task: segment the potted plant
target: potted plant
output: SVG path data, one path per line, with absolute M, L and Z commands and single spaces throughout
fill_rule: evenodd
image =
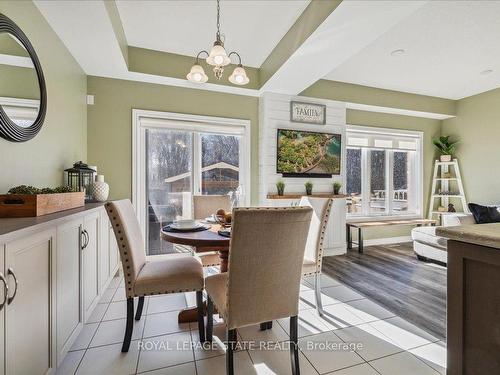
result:
M 281 180 L 277 182 L 276 185 L 278 196 L 283 196 L 284 194 L 285 185 L 284 181 Z
M 306 194 L 308 195 L 312 195 L 313 183 L 310 181 L 309 181 L 305 183 Z
M 342 184 L 340 182 L 336 181 L 333 184 L 333 191 L 334 195 L 339 195 L 340 189 L 342 186 Z
M 441 162 L 447 162 L 451 161 L 452 157 L 452 155 L 456 149 L 456 145 L 458 141 L 450 141 L 449 136 L 442 136 L 437 139 L 433 139 L 433 143 L 441 154 L 440 159 Z

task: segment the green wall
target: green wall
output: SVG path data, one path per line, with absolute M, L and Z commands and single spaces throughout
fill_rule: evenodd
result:
M 48 106 L 45 123 L 40 132 L 34 139 L 24 143 L 13 143 L 0 138 L 0 194 L 15 185 L 26 184 L 55 186 L 63 182 L 63 169 L 71 166 L 74 161 L 86 159 L 87 129 L 87 112 L 85 100 L 86 88 L 86 77 L 84 73 L 33 3 L 29 1 L 0 1 L 0 12 L 15 21 L 29 38 L 37 53 L 43 69 L 47 86 Z
M 40 97 L 40 91 L 35 69 L 22 67 L 0 64 L 0 97 L 8 97 L 28 99 L 34 99 L 38 100 Z
M 460 143 L 457 146 L 456 156 L 459 160 L 467 201 L 485 204 L 500 204 L 500 178 L 498 178 L 498 167 L 500 163 L 500 154 L 498 150 L 500 135 L 500 88 L 477 95 L 459 100 L 457 104 L 457 117 L 443 121 L 442 133 L 459 139 Z
M 88 93 L 95 96 L 95 105 L 88 107 L 88 147 L 89 163 L 98 166 L 98 171 L 103 174 L 110 185 L 110 199 L 131 198 L 132 188 L 132 109 L 140 109 L 233 118 L 251 120 L 251 175 L 252 203 L 256 203 L 258 199 L 258 98 L 177 87 L 95 77 L 88 77 Z

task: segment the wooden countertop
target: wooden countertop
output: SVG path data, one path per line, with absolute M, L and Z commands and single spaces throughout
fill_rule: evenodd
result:
M 7 236 L 16 232 L 36 227 L 44 227 L 47 225 L 58 224 L 55 222 L 60 222 L 72 216 L 82 214 L 88 211 L 102 207 L 105 203 L 88 203 L 83 206 L 78 208 L 62 211 L 55 213 L 37 217 L 15 218 L 0 218 L 0 244 L 4 239 L 5 241 Z
M 491 223 L 489 224 L 476 224 L 447 227 L 440 227 L 436 228 L 436 235 L 448 238 L 448 239 L 489 247 L 500 249 L 500 223 Z

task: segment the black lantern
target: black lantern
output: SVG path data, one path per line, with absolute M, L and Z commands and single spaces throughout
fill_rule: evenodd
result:
M 90 187 L 94 180 L 95 169 L 89 168 L 87 164 L 86 164 L 81 161 L 74 163 L 73 167 L 65 170 L 67 173 L 67 185 L 71 187 L 76 191 L 85 191 L 85 200 L 88 201 L 92 200 L 92 195 Z

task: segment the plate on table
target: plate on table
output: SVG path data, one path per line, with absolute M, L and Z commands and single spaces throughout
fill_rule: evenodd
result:
M 204 221 L 208 223 L 210 223 L 217 224 L 218 222 L 218 221 L 215 215 L 213 214 L 210 216 L 205 218 Z
M 227 228 L 222 229 L 218 231 L 218 234 L 224 237 L 229 237 L 227 238 L 231 237 L 231 227 L 227 227 Z
M 171 229 L 180 230 L 184 230 L 189 231 L 198 229 L 205 226 L 205 225 L 194 220 L 177 220 L 179 221 L 175 221 L 169 225 Z
M 162 228 L 164 229 L 163 230 L 167 232 L 195 232 L 207 230 L 211 228 L 211 226 L 207 224 L 197 223 L 196 224 L 191 226 L 181 225 L 175 223 L 171 223 Z

